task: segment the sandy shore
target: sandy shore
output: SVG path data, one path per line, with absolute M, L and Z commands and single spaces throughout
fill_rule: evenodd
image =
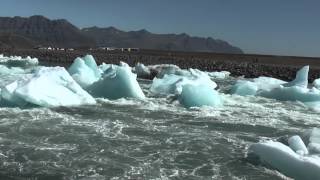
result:
M 21 49 L 17 50 L 0 50 L 0 54 L 11 55 L 30 56 L 38 58 L 41 64 L 52 65 L 69 66 L 76 57 L 85 55 L 86 54 L 92 54 L 99 64 L 103 62 L 117 64 L 122 60 L 132 66 L 139 62 L 146 65 L 157 64 L 175 64 L 182 68 L 195 68 L 206 71 L 220 71 L 224 70 L 229 71 L 235 76 L 244 75 L 249 78 L 261 76 L 268 76 L 278 78 L 285 80 L 292 80 L 294 77 L 297 70 L 304 65 L 310 65 L 310 70 L 309 79 L 311 83 L 315 78 L 320 78 L 320 58 L 284 56 L 253 55 L 233 54 L 200 53 L 188 52 L 170 52 L 164 51 L 142 50 L 138 52 L 117 52 L 95 51 L 82 51 L 78 50 L 65 52 L 66 51 L 55 51 L 33 50 L 28 50 Z

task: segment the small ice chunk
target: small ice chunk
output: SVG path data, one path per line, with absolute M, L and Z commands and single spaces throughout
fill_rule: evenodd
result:
M 309 66 L 305 66 L 299 70 L 296 74 L 296 78 L 292 81 L 282 85 L 285 87 L 287 87 L 298 86 L 303 88 L 307 88 L 308 84 L 308 78 Z
M 135 98 L 142 99 L 146 98 L 138 83 L 136 79 L 137 75 L 131 72 L 131 68 L 126 64 L 122 63 L 122 65 L 121 66 L 113 65 L 109 67 L 104 73 L 100 79 L 88 87 L 88 92 L 94 96 L 97 97 L 102 97 L 110 99 L 129 98 Z
M 308 150 L 304 143 L 300 137 L 301 136 L 296 135 L 294 136 L 293 136 L 288 139 L 288 143 L 291 149 L 295 151 L 297 153 L 301 155 L 305 155 L 308 154 Z
M 194 107 L 208 106 L 217 107 L 222 105 L 222 100 L 218 92 L 209 86 L 204 85 L 200 85 L 196 86 L 197 85 L 185 84 L 187 85 L 183 85 L 181 94 L 179 96 L 179 102 L 184 106 L 187 108 Z

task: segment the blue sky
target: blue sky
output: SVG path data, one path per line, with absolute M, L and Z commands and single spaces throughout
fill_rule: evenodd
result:
M 212 0 L 107 0 L 16 0 L 1 0 L 0 16 L 20 16 L 43 15 L 53 19 L 60 18 L 64 18 L 79 27 L 97 26 L 104 27 L 113 26 L 123 30 L 133 30 L 146 29 L 149 31 L 157 33 L 180 33 L 185 32 L 194 36 L 209 36 L 214 38 L 226 40 L 232 44 L 241 48 L 247 53 L 291 55 L 310 56 L 320 56 L 320 0 L 314 0 Z

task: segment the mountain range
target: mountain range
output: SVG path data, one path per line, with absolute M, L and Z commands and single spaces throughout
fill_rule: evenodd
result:
M 96 27 L 91 27 L 80 29 L 66 20 L 62 19 L 55 20 L 51 20 L 43 16 L 35 15 L 37 16 L 25 17 L 0 17 L 0 47 L 5 48 L 32 48 L 36 46 L 45 46 L 78 48 L 101 47 L 130 47 L 148 49 L 180 51 L 193 51 L 206 52 L 229 53 L 233 53 L 240 54 L 244 52 L 241 49 L 232 45 L 225 41 L 211 38 L 194 37 L 184 33 L 180 34 L 155 34 L 143 29 L 138 31 L 123 31 L 113 27 L 102 28 Z

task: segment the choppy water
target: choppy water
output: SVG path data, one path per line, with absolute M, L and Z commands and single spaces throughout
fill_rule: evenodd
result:
M 97 105 L 65 108 L 34 108 L 30 109 L 10 108 L 0 108 L 0 179 L 50 179 L 54 180 L 65 179 L 194 179 L 267 179 L 285 179 L 287 178 L 276 171 L 252 164 L 245 158 L 248 147 L 262 139 L 273 139 L 283 136 L 296 134 L 320 124 L 320 118 L 318 113 L 310 110 L 302 104 L 297 102 L 284 102 L 258 97 L 249 97 L 233 96 L 224 94 L 225 105 L 221 108 L 186 109 L 169 99 L 149 97 L 142 101 L 126 99 L 111 101 L 104 99 L 99 99 Z M 217 81 L 221 89 L 225 89 L 227 85 L 234 81 L 229 79 Z M 141 85 L 147 95 L 150 81 L 140 81 Z

